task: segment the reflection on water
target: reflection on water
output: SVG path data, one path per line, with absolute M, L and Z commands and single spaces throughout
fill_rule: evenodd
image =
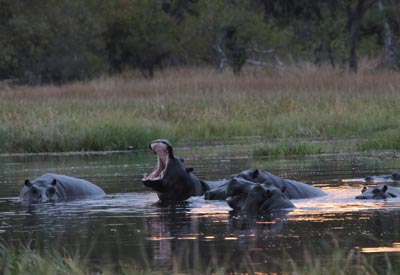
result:
M 275 263 L 280 261 L 287 253 L 296 260 L 303 260 L 305 248 L 317 248 L 335 238 L 350 248 L 358 248 L 364 253 L 399 252 L 400 234 L 400 197 L 385 201 L 355 200 L 364 183 L 355 181 L 342 182 L 343 179 L 363 178 L 369 175 L 388 174 L 400 169 L 400 155 L 395 152 L 386 152 L 378 155 L 358 154 L 323 155 L 281 159 L 264 159 L 250 157 L 251 145 L 231 145 L 227 146 L 196 146 L 176 148 L 176 154 L 184 157 L 186 162 L 200 178 L 216 180 L 250 167 L 257 167 L 278 175 L 309 183 L 323 188 L 327 196 L 311 199 L 293 200 L 296 208 L 257 220 L 246 219 L 231 214 L 229 206 L 223 201 L 206 201 L 201 197 L 195 197 L 182 204 L 171 206 L 157 205 L 157 196 L 145 188 L 141 182 L 142 175 L 152 169 L 155 163 L 154 155 L 146 151 L 105 154 L 85 154 L 0 156 L 0 237 L 10 242 L 37 240 L 47 246 L 56 245 L 79 253 L 95 262 L 104 264 L 121 263 L 135 263 L 158 270 L 171 270 L 174 261 L 182 261 L 190 268 L 197 264 L 207 267 L 211 261 L 227 262 L 239 266 L 238 259 L 248 258 L 263 270 L 277 271 Z M 20 204 L 17 197 L 25 178 L 35 178 L 46 172 L 60 173 L 87 179 L 101 186 L 108 193 L 104 198 L 27 206 Z M 320 258 L 331 257 L 326 253 L 320 252 Z M 200 263 L 194 263 L 194 259 L 199 259 Z
M 361 248 L 361 252 L 366 253 L 387 253 L 394 252 L 399 253 L 400 251 L 400 247 L 394 246 L 392 247 L 369 247 Z

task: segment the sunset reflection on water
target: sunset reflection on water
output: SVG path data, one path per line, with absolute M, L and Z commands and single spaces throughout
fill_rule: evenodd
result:
M 359 249 L 364 253 L 400 253 L 400 243 L 392 243 L 392 246 L 371 247 L 367 247 L 357 248 Z
M 293 200 L 296 208 L 292 210 L 288 216 L 288 219 L 292 220 L 323 221 L 337 220 L 339 215 L 349 213 L 346 215 L 340 215 L 342 219 L 352 219 L 353 213 L 362 214 L 358 219 L 368 219 L 368 210 L 383 210 L 398 209 L 400 206 L 400 199 L 395 198 L 390 200 L 358 200 L 354 198 L 360 193 L 360 189 L 356 189 L 355 187 L 345 186 L 340 186 L 333 188 L 324 188 L 324 190 L 327 194 L 327 196 L 311 199 Z
M 150 170 L 154 164 L 154 156 L 148 152 L 144 153 L 80 157 L 45 157 L 3 158 L 4 169 L 0 171 L 0 180 L 3 184 L 0 206 L 0 233 L 4 238 L 10 236 L 14 240 L 23 240 L 33 235 L 36 241 L 43 240 L 46 244 L 55 243 L 80 254 L 102 262 L 145 263 L 156 270 L 171 270 L 171 264 L 178 258 L 190 265 L 194 259 L 206 268 L 213 261 L 239 267 L 242 259 L 246 259 L 259 271 L 263 270 L 280 274 L 277 264 L 286 261 L 288 255 L 299 264 L 304 260 L 305 251 L 315 251 L 314 257 L 322 261 L 330 260 L 335 249 L 343 249 L 344 254 L 353 249 L 376 257 L 388 252 L 395 256 L 400 252 L 400 197 L 384 201 L 356 200 L 355 196 L 359 195 L 363 186 L 371 184 L 355 180 L 341 181 L 341 179 L 386 173 L 400 167 L 400 154 L 385 154 L 385 158 L 368 155 L 347 154 L 307 156 L 280 159 L 230 158 L 230 152 L 239 153 L 221 146 L 222 154 L 215 154 L 214 147 L 207 148 L 206 154 L 199 153 L 200 148 L 182 150 L 176 149 L 187 163 L 194 167 L 197 177 L 213 180 L 217 180 L 247 168 L 256 167 L 280 176 L 308 183 L 323 189 L 327 196 L 308 199 L 292 200 L 296 208 L 288 209 L 277 215 L 265 216 L 254 220 L 236 216 L 225 201 L 208 201 L 201 197 L 190 198 L 187 202 L 174 206 L 161 206 L 157 204 L 157 195 L 144 187 L 141 181 L 143 171 Z M 28 208 L 19 204 L 16 198 L 24 179 L 49 171 L 71 174 L 94 181 L 104 188 L 109 195 L 99 200 L 78 201 Z

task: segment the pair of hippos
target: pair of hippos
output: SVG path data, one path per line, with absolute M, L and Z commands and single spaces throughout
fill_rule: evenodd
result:
M 149 175 L 143 175 L 143 184 L 156 192 L 161 202 L 178 202 L 183 201 L 193 196 L 203 196 L 209 200 L 225 200 L 232 209 L 246 213 L 258 214 L 275 210 L 296 207 L 289 199 L 296 199 L 311 198 L 326 195 L 323 191 L 316 187 L 300 182 L 288 179 L 284 179 L 264 171 L 256 169 L 248 169 L 231 176 L 228 180 L 214 181 L 208 181 L 197 178 L 193 173 L 193 168 L 186 167 L 183 159 L 174 155 L 173 148 L 169 141 L 164 139 L 159 139 L 151 142 L 149 147 L 157 156 L 157 165 Z M 90 182 L 85 180 L 62 175 L 48 173 L 32 181 L 26 180 L 25 185 L 20 194 L 20 199 L 25 202 L 34 202 L 59 201 L 71 199 L 104 196 L 105 192 L 101 188 Z M 364 188 L 361 195 L 355 198 L 359 199 L 383 199 L 400 196 L 400 191 L 393 187 L 384 185 L 369 189 Z M 391 177 L 395 180 L 400 178 L 400 173 L 394 173 Z M 377 180 L 369 176 L 366 180 Z

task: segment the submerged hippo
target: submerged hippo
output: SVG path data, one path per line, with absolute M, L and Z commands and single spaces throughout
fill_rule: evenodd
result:
M 104 196 L 105 192 L 98 186 L 88 181 L 68 176 L 50 173 L 47 173 L 32 181 L 28 179 L 25 180 L 25 185 L 21 191 L 19 196 L 21 201 L 31 203 L 51 201 L 59 201 L 73 199 L 92 197 L 96 196 L 97 197 Z
M 247 169 L 235 176 L 258 183 L 269 183 L 280 189 L 285 188 L 285 195 L 290 199 L 296 199 L 311 198 L 320 196 L 324 196 L 327 194 L 316 187 L 300 182 L 289 179 L 285 179 L 264 171 L 257 169 Z
M 256 185 L 254 182 L 239 178 L 233 177 L 229 182 L 226 189 L 226 201 L 231 208 L 235 210 L 241 210 L 243 207 L 249 193 Z
M 247 215 L 259 215 L 265 213 L 270 213 L 276 210 L 279 210 L 291 208 L 295 208 L 295 205 L 284 195 L 285 189 L 282 190 L 272 185 L 268 186 L 260 184 L 256 184 L 248 193 L 247 197 L 242 207 L 241 212 Z
M 375 176 L 369 176 L 365 178 L 365 181 L 368 182 L 400 182 L 400 172 L 395 172 L 391 174 L 393 175 Z
M 381 199 L 394 198 L 400 196 L 400 189 L 395 187 L 385 185 L 381 185 L 369 189 L 365 187 L 361 190 L 362 194 L 358 196 L 356 196 L 356 199 L 377 199 L 377 200 Z
M 210 188 L 202 181 L 201 181 L 192 173 L 193 169 L 185 166 L 182 159 L 174 155 L 172 146 L 168 140 L 162 139 L 151 141 L 149 148 L 157 155 L 157 163 L 155 168 L 149 175 L 145 174 L 142 180 L 144 185 L 156 191 L 159 199 L 163 202 L 174 202 L 183 201 L 192 196 L 198 196 L 203 195 L 205 191 Z
M 267 183 L 272 185 L 280 189 L 285 188 L 285 195 L 290 199 L 297 199 L 317 197 L 327 195 L 323 191 L 316 187 L 300 182 L 288 179 L 284 179 L 270 173 L 257 169 L 248 169 L 236 174 L 231 176 L 232 179 L 243 179 L 242 183 L 246 184 L 253 183 Z M 220 187 L 210 190 L 205 193 L 205 199 L 215 200 L 222 199 L 226 199 L 229 195 L 228 196 L 227 191 L 229 180 L 227 183 L 220 185 Z

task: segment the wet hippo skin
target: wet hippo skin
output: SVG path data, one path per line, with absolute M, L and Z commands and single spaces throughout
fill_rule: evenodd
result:
M 21 191 L 19 196 L 21 201 L 29 203 L 34 203 L 52 201 L 58 201 L 91 197 L 97 196 L 100 197 L 105 195 L 105 192 L 98 186 L 88 181 L 81 179 L 68 176 L 50 173 L 47 173 L 32 181 L 28 179 L 25 180 L 25 185 Z

